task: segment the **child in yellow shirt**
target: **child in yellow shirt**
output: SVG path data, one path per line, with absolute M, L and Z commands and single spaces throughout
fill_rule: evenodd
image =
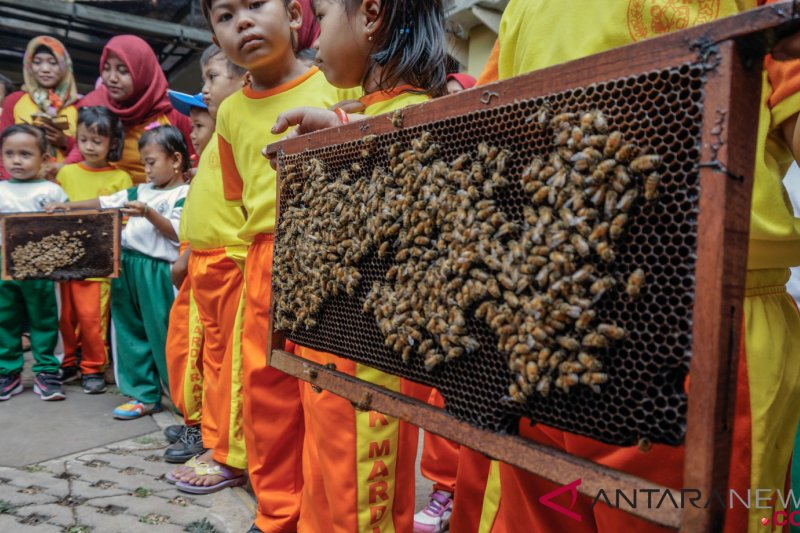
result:
M 61 306 L 60 329 L 64 345 L 64 357 L 61 370 L 63 383 L 77 380 L 80 372 L 83 391 L 88 394 L 104 393 L 106 389 L 103 373 L 108 362 L 108 332 L 110 283 L 107 279 L 69 280 L 60 284 Z M 132 180 L 128 173 L 111 165 L 121 157 L 123 142 L 123 129 L 120 120 L 104 106 L 82 107 L 79 113 L 76 136 L 77 146 L 84 160 L 78 163 L 63 166 L 56 176 L 56 180 L 66 192 L 71 201 L 82 201 L 112 194 L 132 186 Z M 81 353 L 80 366 L 76 358 L 79 345 Z

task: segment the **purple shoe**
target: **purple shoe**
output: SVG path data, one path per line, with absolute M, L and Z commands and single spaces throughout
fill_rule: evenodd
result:
M 14 395 L 21 393 L 23 390 L 20 374 L 16 373 L 17 374 L 4 375 L 0 375 L 0 401 L 4 401 L 9 399 Z
M 453 505 L 452 494 L 441 490 L 431 493 L 428 505 L 421 511 L 414 515 L 414 524 L 413 529 L 414 533 L 440 533 L 448 530 Z

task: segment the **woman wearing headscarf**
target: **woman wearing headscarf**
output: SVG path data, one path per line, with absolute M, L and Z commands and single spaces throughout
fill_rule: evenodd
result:
M 125 142 L 122 157 L 114 166 L 129 172 L 135 184 L 143 183 L 146 179 L 143 165 L 140 160 L 138 149 L 138 140 L 147 129 L 161 125 L 173 125 L 182 132 L 191 151 L 190 131 L 191 123 L 187 117 L 177 112 L 171 105 L 167 94 L 168 82 L 152 48 L 141 38 L 129 34 L 113 37 L 104 47 L 100 62 L 101 85 L 84 97 L 79 106 L 92 106 L 99 105 L 107 107 L 121 119 L 125 130 Z M 83 158 L 74 148 L 65 162 L 70 163 L 79 161 Z
M 44 130 L 56 162 L 61 161 L 73 147 L 77 118 L 76 104 L 80 98 L 73 74 L 71 58 L 63 44 L 57 39 L 47 36 L 39 36 L 32 39 L 27 46 L 23 62 L 23 70 L 24 84 L 21 90 L 12 93 L 5 98 L 0 117 L 0 131 L 14 124 L 25 123 L 33 123 Z M 7 177 L 4 169 L 0 165 L 0 175 Z

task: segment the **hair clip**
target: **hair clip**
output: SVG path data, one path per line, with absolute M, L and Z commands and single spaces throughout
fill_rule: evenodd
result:
M 157 128 L 161 126 L 161 123 L 157 121 L 154 121 L 145 126 L 145 131 L 149 131 L 153 129 Z

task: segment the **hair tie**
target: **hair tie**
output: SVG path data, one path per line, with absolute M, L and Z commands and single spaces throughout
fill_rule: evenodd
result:
M 154 121 L 145 126 L 145 131 L 149 131 L 153 129 L 157 128 L 161 126 L 161 123 L 157 121 Z

